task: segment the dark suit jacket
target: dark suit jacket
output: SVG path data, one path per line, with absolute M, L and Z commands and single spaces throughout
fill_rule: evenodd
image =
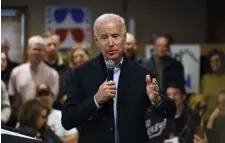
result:
M 94 101 L 94 96 L 97 92 L 100 86 L 106 79 L 106 74 L 105 70 L 106 68 L 103 56 L 101 55 L 92 60 L 75 69 L 71 75 L 70 80 L 70 84 L 68 98 L 65 103 L 62 112 L 62 124 L 64 128 L 68 130 L 77 126 L 80 133 L 79 143 L 115 143 L 114 119 L 113 112 L 113 104 L 105 104 L 102 108 L 98 110 Z M 147 110 L 147 107 L 152 106 L 146 92 L 146 85 L 145 78 L 148 71 L 125 56 L 122 64 L 117 92 L 117 110 L 119 138 L 119 143 L 147 143 L 148 141 L 147 133 L 145 127 L 145 114 Z M 165 96 L 162 96 L 163 103 L 159 107 L 155 108 L 156 112 L 165 117 L 174 117 L 176 108 L 174 102 Z

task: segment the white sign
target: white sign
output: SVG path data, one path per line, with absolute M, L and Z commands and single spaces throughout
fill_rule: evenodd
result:
M 64 7 L 60 6 L 56 7 L 50 6 L 46 8 L 45 25 L 45 29 L 48 30 L 50 29 L 60 36 L 61 46 L 61 48 L 70 48 L 75 44 L 83 44 L 89 47 L 91 47 L 92 41 L 92 35 L 91 18 L 91 14 L 90 9 L 86 8 L 74 7 Z
M 200 78 L 200 46 L 198 45 L 171 45 L 171 56 L 175 58 L 182 63 L 182 64 L 184 68 L 185 80 L 185 84 L 186 92 L 189 93 L 197 93 L 199 92 Z M 145 52 L 146 58 L 151 58 L 151 56 L 153 52 L 153 46 L 151 45 L 147 45 L 145 48 Z

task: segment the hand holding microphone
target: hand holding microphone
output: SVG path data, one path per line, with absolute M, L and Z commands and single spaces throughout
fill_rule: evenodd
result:
M 114 72 L 115 62 L 111 60 L 109 60 L 106 62 L 107 72 L 107 80 L 100 86 L 98 91 L 96 95 L 96 100 L 98 104 L 102 104 L 108 102 L 112 102 L 112 99 L 115 97 L 116 93 L 116 85 L 114 81 L 113 80 Z
M 96 95 L 96 99 L 97 103 L 101 105 L 102 104 L 109 101 L 111 99 L 115 97 L 116 91 L 116 86 L 114 81 L 105 81 L 99 88 L 99 89 Z

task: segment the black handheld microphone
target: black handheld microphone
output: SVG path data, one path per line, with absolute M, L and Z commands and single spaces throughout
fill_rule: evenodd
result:
M 107 62 L 106 60 L 107 74 L 107 81 L 113 80 L 114 73 L 115 63 L 113 60 L 108 60 Z M 112 105 L 113 103 L 113 99 L 110 99 L 108 102 L 108 104 Z
M 115 66 L 115 62 L 111 60 L 107 60 L 109 61 L 106 61 L 107 73 L 107 81 L 113 80 L 114 70 Z

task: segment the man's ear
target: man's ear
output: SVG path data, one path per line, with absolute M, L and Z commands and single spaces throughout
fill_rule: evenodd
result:
M 125 39 L 127 38 L 127 33 L 126 31 L 124 35 Z
M 27 46 L 26 52 L 28 56 L 28 54 L 30 49 L 29 48 L 31 47 Z
M 98 39 L 96 35 L 94 35 L 94 40 L 96 45 L 98 46 L 99 44 Z
M 186 99 L 186 94 L 184 94 L 182 98 L 184 102 Z
M 95 44 L 96 43 L 97 43 L 98 40 L 96 35 L 94 35 Z
M 124 37 L 125 41 L 124 39 L 124 44 L 126 44 L 127 38 L 127 32 L 125 32 Z

